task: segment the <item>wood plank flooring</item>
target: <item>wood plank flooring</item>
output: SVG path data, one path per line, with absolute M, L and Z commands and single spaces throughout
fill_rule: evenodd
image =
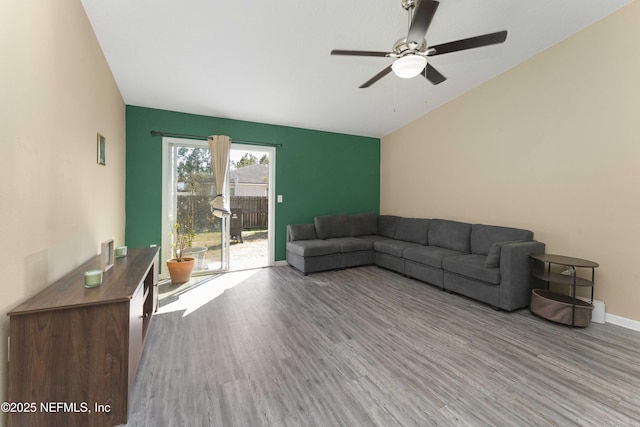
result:
M 157 314 L 151 326 L 129 404 L 129 426 L 517 426 L 640 426 L 640 333 L 611 325 L 591 324 L 587 329 L 572 329 L 537 318 L 527 310 L 510 313 L 493 311 L 490 307 L 373 266 L 304 276 L 290 267 L 267 268 L 251 273 L 229 273 L 226 280 L 242 274 L 245 280 L 234 286 L 217 284 L 220 277 L 201 287 L 191 302 L 186 293 L 180 296 L 184 309 Z

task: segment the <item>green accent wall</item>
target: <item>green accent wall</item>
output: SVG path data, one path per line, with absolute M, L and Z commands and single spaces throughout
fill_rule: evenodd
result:
M 132 106 L 127 105 L 126 111 L 126 244 L 131 247 L 143 247 L 153 244 L 161 245 L 162 185 L 162 138 L 150 135 L 151 130 L 193 135 L 229 135 L 232 139 L 284 144 L 276 150 L 275 193 L 283 195 L 283 203 L 276 203 L 275 234 L 275 261 L 286 259 L 286 226 L 290 223 L 311 223 L 314 216 L 327 214 L 372 212 L 379 213 L 380 199 L 380 139 L 212 117 Z

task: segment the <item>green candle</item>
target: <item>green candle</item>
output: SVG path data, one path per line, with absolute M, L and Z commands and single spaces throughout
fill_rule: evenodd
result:
M 91 270 L 84 273 L 84 278 L 85 288 L 92 288 L 101 285 L 102 281 L 102 270 Z
M 115 248 L 115 256 L 118 257 L 123 257 L 127 255 L 127 246 L 120 246 Z

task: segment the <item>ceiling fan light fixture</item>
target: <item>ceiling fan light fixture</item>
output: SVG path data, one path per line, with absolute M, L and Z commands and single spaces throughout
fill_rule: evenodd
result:
M 424 56 L 418 55 L 408 55 L 397 59 L 392 65 L 392 69 L 395 75 L 401 78 L 412 78 L 420 74 L 424 69 L 427 64 L 427 60 Z

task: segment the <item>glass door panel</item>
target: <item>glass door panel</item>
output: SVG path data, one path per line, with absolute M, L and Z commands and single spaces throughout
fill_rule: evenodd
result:
M 206 141 L 174 140 L 168 142 L 166 148 L 169 152 L 165 164 L 169 171 L 165 176 L 167 193 L 165 207 L 165 229 L 169 231 L 176 222 L 182 223 L 192 222 L 195 235 L 192 247 L 185 252 L 196 259 L 194 274 L 202 274 L 228 269 L 226 258 L 227 233 L 224 232 L 227 225 L 223 219 L 214 216 L 211 212 L 210 204 L 215 198 L 214 178 L 211 172 L 211 159 L 209 147 Z M 163 244 L 163 249 L 169 254 L 173 254 L 169 239 L 168 244 Z
M 235 270 L 264 267 L 271 265 L 271 222 L 273 214 L 271 207 L 273 200 L 273 175 L 275 156 L 275 151 L 274 147 L 268 147 L 245 144 L 232 144 L 230 155 L 231 162 L 229 177 L 230 208 L 232 213 L 230 239 L 230 269 Z

